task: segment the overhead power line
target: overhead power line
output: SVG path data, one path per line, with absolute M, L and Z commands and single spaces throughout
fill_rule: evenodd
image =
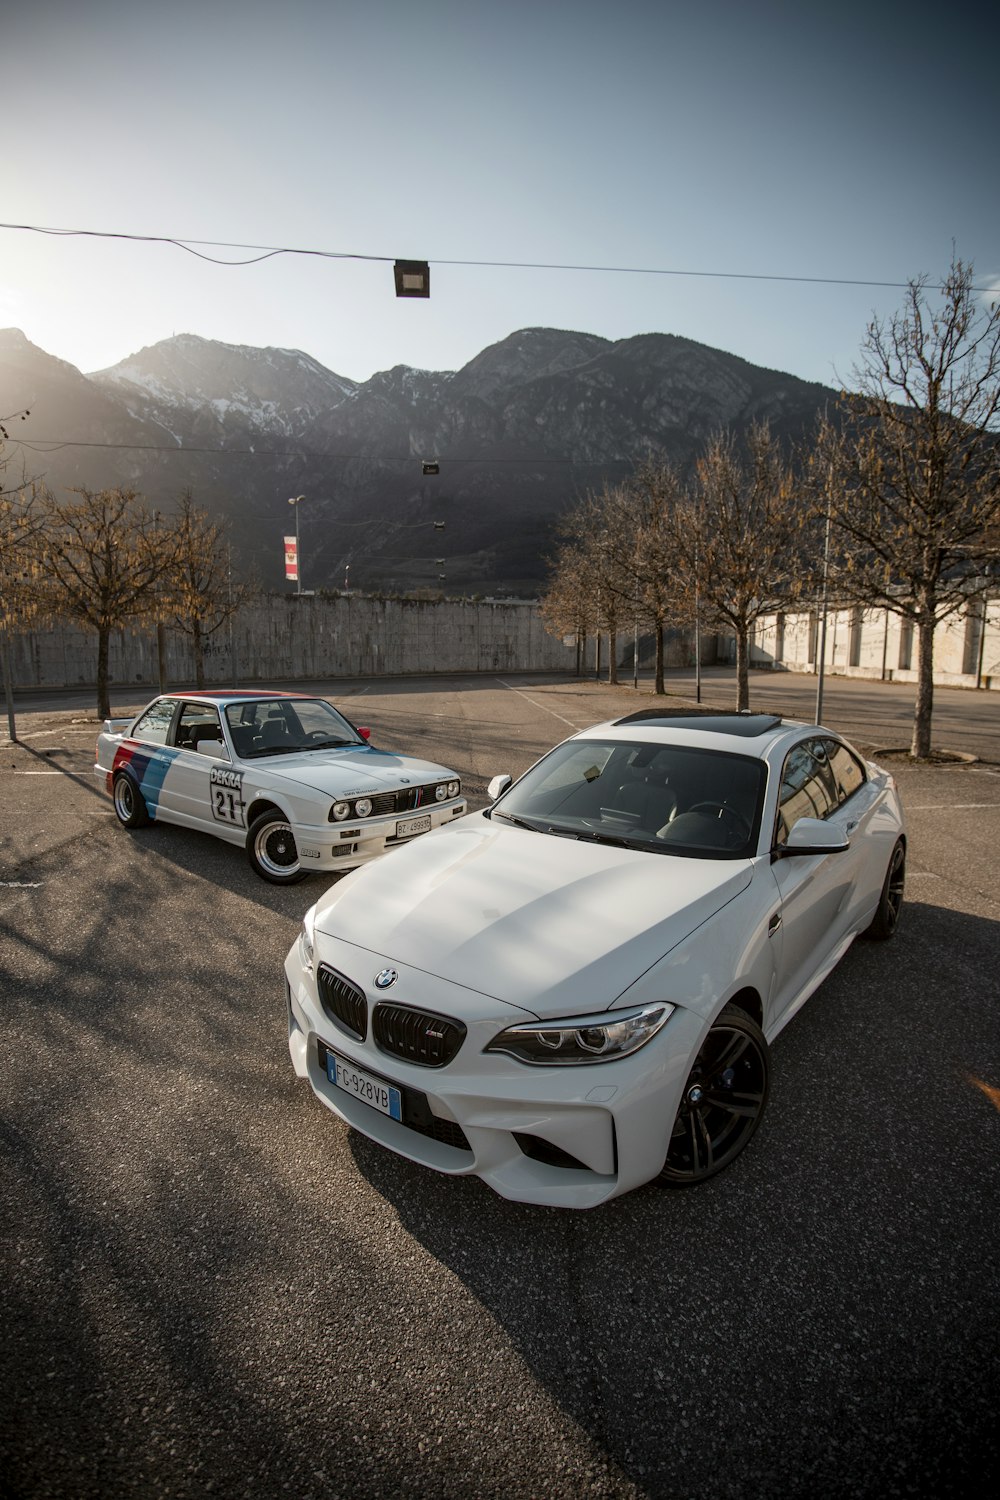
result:
M 273 450 L 261 448 L 231 448 L 170 444 L 134 444 L 37 437 L 30 441 L 19 438 L 8 438 L 9 447 L 21 447 L 44 456 L 68 447 L 129 452 L 155 452 L 175 455 L 206 454 L 217 456 L 306 460 L 312 462 L 333 462 L 378 464 L 422 464 L 422 460 L 414 455 L 385 455 L 366 453 L 336 453 L 307 450 Z M 440 461 L 444 465 L 518 465 L 569 465 L 575 467 L 606 467 L 616 464 L 634 464 L 634 459 L 603 459 L 585 460 L 538 456 L 504 458 L 485 456 L 450 456 Z
M 287 246 L 273 246 L 202 239 L 175 235 L 145 235 L 129 232 L 65 228 L 24 224 L 0 223 L 0 229 L 63 237 L 79 237 L 172 245 L 209 262 L 225 266 L 248 266 L 277 256 L 288 255 L 379 263 L 394 263 L 396 256 Z M 601 264 L 434 258 L 433 265 L 471 268 L 512 269 L 737 280 L 895 289 L 907 289 L 911 282 L 861 278 L 812 276 L 741 271 L 712 271 L 700 269 L 629 266 Z M 209 255 L 199 247 L 256 252 L 248 258 L 232 259 Z M 995 291 L 994 287 L 972 287 L 974 293 Z M 929 284 L 932 290 L 944 291 L 943 284 Z

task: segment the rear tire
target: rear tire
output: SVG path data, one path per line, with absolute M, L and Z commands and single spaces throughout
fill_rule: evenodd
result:
M 128 772 L 119 772 L 114 778 L 112 791 L 114 810 L 119 820 L 125 828 L 134 829 L 148 825 L 150 821 L 149 813 L 141 792 L 133 777 Z
M 874 919 L 862 935 L 868 939 L 884 941 L 893 937 L 897 926 L 904 895 L 905 883 L 905 848 L 902 840 L 898 840 L 893 850 Z

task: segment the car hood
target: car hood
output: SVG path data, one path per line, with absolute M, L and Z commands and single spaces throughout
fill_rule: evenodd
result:
M 610 1006 L 639 976 L 750 884 L 751 861 L 707 860 L 620 849 L 502 826 L 479 812 L 347 876 L 316 903 L 316 930 L 370 951 L 381 961 L 407 965 L 543 1016 L 584 1012 Z
M 298 786 L 306 786 L 332 797 L 350 797 L 373 795 L 411 785 L 415 786 L 454 777 L 455 773 L 440 765 L 366 746 L 342 749 L 309 751 L 297 754 L 258 758 L 248 763 L 256 770 L 266 767 L 268 780 L 293 782 Z

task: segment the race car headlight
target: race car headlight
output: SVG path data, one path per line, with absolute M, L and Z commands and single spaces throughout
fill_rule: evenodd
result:
M 435 798 L 438 802 L 445 800 L 448 796 L 448 783 L 440 783 L 435 786 Z
M 359 818 L 365 818 L 369 816 L 372 810 L 372 800 L 367 797 L 356 799 L 355 806 L 355 816 Z
M 461 789 L 461 784 L 459 780 L 455 779 L 448 782 L 447 787 L 447 795 L 448 799 L 453 799 L 459 796 Z
M 329 815 L 330 820 L 343 821 L 350 815 L 351 808 L 349 803 L 341 801 L 333 804 Z
M 298 944 L 299 957 L 303 967 L 307 971 L 312 972 L 314 961 L 314 945 L 315 941 L 314 932 L 315 906 L 307 911 L 303 919 L 299 935 Z
M 523 1063 L 542 1066 L 591 1064 L 625 1057 L 643 1047 L 662 1027 L 676 1007 L 666 1003 L 657 1003 L 619 1014 L 602 1014 L 519 1025 L 506 1029 L 487 1045 L 484 1051 L 504 1053 Z

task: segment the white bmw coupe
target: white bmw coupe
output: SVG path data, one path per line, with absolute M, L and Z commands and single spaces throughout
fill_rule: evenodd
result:
M 289 1047 L 295 1070 L 340 1119 L 405 1157 L 450 1174 L 476 1174 L 510 1200 L 587 1208 L 648 1182 L 677 1187 L 700 1183 L 733 1161 L 757 1131 L 768 1097 L 769 1045 L 860 934 L 885 939 L 894 933 L 903 897 L 906 833 L 894 779 L 829 730 L 759 714 L 670 717 L 655 709 L 594 727 L 557 746 L 517 781 L 498 776 L 489 786 L 493 804 L 340 881 L 310 910 L 286 961 Z

